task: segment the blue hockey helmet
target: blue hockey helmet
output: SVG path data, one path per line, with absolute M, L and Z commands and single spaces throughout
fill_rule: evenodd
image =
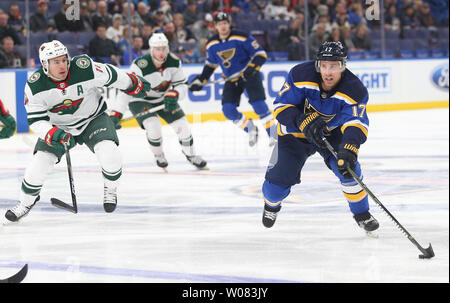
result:
M 316 59 L 316 69 L 318 73 L 320 71 L 319 66 L 319 61 L 336 61 L 340 62 L 342 70 L 346 69 L 345 68 L 347 57 L 347 53 L 345 48 L 340 41 L 336 42 L 324 42 L 319 48 L 317 52 Z

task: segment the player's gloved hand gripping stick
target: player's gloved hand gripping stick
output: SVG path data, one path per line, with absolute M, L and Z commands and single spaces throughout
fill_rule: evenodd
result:
M 350 166 L 351 165 L 347 164 L 346 168 L 348 172 L 357 182 L 369 195 L 376 203 L 380 207 L 397 226 L 408 238 L 422 253 L 419 258 L 423 259 L 427 259 L 431 258 L 435 256 L 433 249 L 430 243 L 428 248 L 423 248 L 414 238 L 397 220 L 378 199 L 369 189 L 362 181 Z M 333 148 L 326 138 L 322 137 L 322 139 L 327 148 L 332 154 L 338 160 L 338 154 Z

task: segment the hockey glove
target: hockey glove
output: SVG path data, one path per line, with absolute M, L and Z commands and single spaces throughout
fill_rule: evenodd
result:
M 194 78 L 189 85 L 189 90 L 192 91 L 198 91 L 202 90 L 204 86 L 204 82 L 200 79 L 200 76 L 198 76 Z
M 339 145 L 337 156 L 337 167 L 340 174 L 342 174 L 345 179 L 351 179 L 352 177 L 350 173 L 349 173 L 347 169 L 347 165 L 353 170 L 355 169 L 357 160 L 359 146 L 355 144 L 343 143 Z
M 137 98 L 143 98 L 147 97 L 148 94 L 151 89 L 151 86 L 149 82 L 142 77 L 134 74 L 128 73 L 127 74 L 130 78 L 132 82 L 132 85 L 128 88 L 129 89 L 123 90 L 126 94 L 133 96 Z
M 13 116 L 10 114 L 1 115 L 1 111 L 0 114 L 0 139 L 3 139 L 11 137 L 14 133 L 16 128 L 16 122 Z
M 246 81 L 255 75 L 257 71 L 255 66 L 246 66 L 248 67 L 244 70 L 243 75 L 242 77 L 244 81 Z
M 164 102 L 165 107 L 165 111 L 170 112 L 174 111 L 177 107 L 178 97 L 179 93 L 175 90 L 170 90 L 165 93 L 163 102 Z
M 69 149 L 75 146 L 75 140 L 70 133 L 68 133 L 62 130 L 57 127 L 54 127 L 46 134 L 45 139 L 45 143 L 55 148 L 65 150 L 64 146 L 65 146 Z
M 120 129 L 122 127 L 120 123 L 118 122 L 122 119 L 123 115 L 123 114 L 120 113 L 115 111 L 111 111 L 109 115 L 115 127 L 115 129 Z
M 303 114 L 297 122 L 299 126 L 300 131 L 304 133 L 308 141 L 316 146 L 321 149 L 326 149 L 326 146 L 322 139 L 326 131 L 326 124 L 325 122 L 318 113 L 314 111 L 315 112 L 311 112 Z

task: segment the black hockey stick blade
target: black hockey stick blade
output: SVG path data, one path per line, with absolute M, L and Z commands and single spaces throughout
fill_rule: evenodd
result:
M 423 253 L 424 254 L 419 255 L 419 258 L 422 259 L 429 259 L 435 256 L 433 249 L 431 245 L 431 243 L 430 243 L 428 248 L 421 250 Z
M 25 264 L 21 270 L 19 272 L 12 276 L 6 279 L 0 279 L 0 283 L 19 283 L 22 281 L 23 281 L 27 274 L 28 270 L 28 264 Z
M 51 201 L 52 205 L 61 209 L 69 211 L 76 214 L 77 213 L 77 209 L 76 205 L 75 207 L 63 202 L 60 200 L 55 198 L 51 198 Z

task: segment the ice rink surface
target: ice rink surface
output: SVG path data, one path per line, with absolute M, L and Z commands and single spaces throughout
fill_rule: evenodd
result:
M 166 283 L 207 282 L 269 282 L 375 282 L 449 282 L 449 113 L 447 109 L 369 113 L 370 123 L 369 139 L 360 149 L 359 160 L 362 165 L 365 183 L 386 207 L 424 248 L 431 242 L 436 255 L 432 260 L 418 259 L 420 252 L 400 231 L 378 206 L 370 199 L 371 212 L 380 221 L 379 238 L 369 238 L 357 227 L 341 191 L 338 180 L 326 167 L 318 154 L 311 157 L 304 167 L 301 184 L 293 187 L 273 228 L 265 229 L 261 222 L 263 204 L 261 188 L 267 163 L 271 153 L 266 135 L 260 130 L 260 140 L 256 148 L 248 147 L 246 135 L 230 122 L 210 122 L 193 124 L 192 129 L 197 150 L 208 162 L 209 171 L 198 171 L 184 159 L 174 132 L 168 125 L 163 127 L 165 153 L 169 162 L 168 174 L 157 167 L 142 130 L 138 128 L 126 128 L 119 131 L 124 165 L 117 210 L 110 214 L 105 213 L 102 206 L 103 186 L 101 171 L 95 156 L 84 146 L 78 146 L 71 151 L 75 187 L 80 213 L 74 214 L 52 207 L 50 198 L 55 197 L 71 203 L 65 159 L 55 166 L 41 192 L 41 200 L 21 222 L 0 227 L 0 279 L 10 276 L 25 264 L 29 264 L 29 272 L 24 282 L 76 283 L 81 282 L 162 282 Z M 17 202 L 24 171 L 32 157 L 31 136 L 21 134 L 0 142 L 0 216 Z

